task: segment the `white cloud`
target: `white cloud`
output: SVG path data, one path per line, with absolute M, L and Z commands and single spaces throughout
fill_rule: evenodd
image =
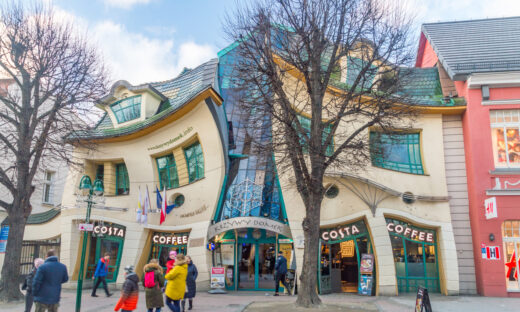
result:
M 135 5 L 138 4 L 146 4 L 150 2 L 152 0 L 103 0 L 104 4 L 108 7 L 115 7 L 125 9 L 129 9 Z

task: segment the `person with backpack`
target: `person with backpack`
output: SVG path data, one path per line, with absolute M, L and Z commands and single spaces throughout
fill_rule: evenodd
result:
M 161 308 L 164 306 L 162 290 L 161 290 L 165 283 L 165 279 L 163 275 L 163 270 L 159 264 L 159 261 L 156 259 L 151 259 L 148 264 L 144 265 L 144 276 L 143 285 L 145 288 L 145 293 L 147 312 L 153 312 L 154 308 L 156 312 L 161 312 Z
M 91 296 L 94 297 L 98 297 L 96 294 L 96 290 L 102 282 L 107 297 L 113 296 L 111 295 L 113 294 L 109 292 L 106 280 L 106 277 L 108 273 L 108 268 L 110 259 L 110 255 L 109 253 L 105 253 L 104 257 L 99 259 L 95 272 L 93 276 L 93 279 L 97 278 L 96 282 L 94 285 Z
M 34 299 L 32 291 L 32 285 L 33 279 L 36 274 L 37 270 L 40 265 L 44 263 L 44 260 L 41 258 L 36 258 L 34 261 L 34 266 L 32 270 L 26 277 L 22 286 L 22 290 L 26 290 L 25 303 L 25 312 L 29 312 L 31 311 Z
M 186 290 L 187 266 L 185 256 L 182 254 L 177 254 L 174 268 L 167 273 L 165 277 L 168 281 L 165 292 L 166 298 L 166 305 L 174 312 L 180 312 L 180 302 L 183 298 Z
M 123 312 L 127 312 L 134 311 L 137 307 L 139 292 L 139 287 L 138 285 L 139 279 L 136 273 L 134 273 L 134 266 L 126 266 L 125 269 L 125 281 L 123 284 L 121 292 L 121 296 L 116 305 L 113 311 L 119 311 L 120 308 Z
M 194 265 L 190 256 L 186 256 L 187 263 L 188 265 L 188 269 L 186 281 L 187 290 L 182 301 L 182 311 L 185 311 L 186 298 L 189 302 L 189 305 L 188 310 L 192 310 L 193 306 L 193 298 L 195 297 L 196 293 L 196 280 L 198 275 L 198 271 L 196 266 Z

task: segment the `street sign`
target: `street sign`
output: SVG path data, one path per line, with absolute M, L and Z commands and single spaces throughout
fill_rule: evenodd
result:
M 79 231 L 85 231 L 92 232 L 94 228 L 94 224 L 86 223 L 83 223 L 79 224 Z

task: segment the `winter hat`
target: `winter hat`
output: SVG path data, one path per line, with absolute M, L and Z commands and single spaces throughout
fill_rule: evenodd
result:
M 134 266 L 130 265 L 128 266 L 127 266 L 124 268 L 125 272 L 129 274 L 134 272 Z
M 177 251 L 173 250 L 171 252 L 170 250 L 169 256 L 176 256 L 177 255 Z
M 34 264 L 35 268 L 38 268 L 42 263 L 43 265 L 44 261 L 42 258 L 37 258 L 35 259 L 34 260 Z

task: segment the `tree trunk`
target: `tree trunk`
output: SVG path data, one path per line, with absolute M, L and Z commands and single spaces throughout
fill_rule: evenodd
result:
M 21 292 L 19 287 L 20 281 L 20 263 L 22 244 L 27 216 L 24 216 L 25 207 L 20 207 L 26 202 L 18 198 L 14 198 L 13 203 L 14 209 L 11 210 L 8 216 L 8 221 L 9 231 L 4 262 L 2 267 L 0 285 L 0 301 L 7 302 L 21 300 L 25 297 Z
M 299 306 L 305 307 L 307 308 L 317 306 L 321 304 L 321 300 L 318 295 L 317 290 L 317 281 L 319 246 L 319 233 L 321 198 L 315 194 L 311 194 L 310 199 L 310 203 L 307 209 L 307 215 L 303 222 L 304 237 L 305 239 L 303 263 L 302 272 L 300 276 L 300 284 L 298 290 L 298 297 L 296 303 Z

